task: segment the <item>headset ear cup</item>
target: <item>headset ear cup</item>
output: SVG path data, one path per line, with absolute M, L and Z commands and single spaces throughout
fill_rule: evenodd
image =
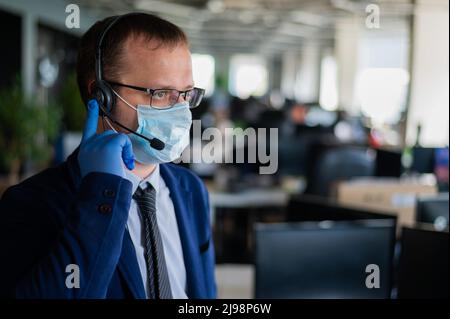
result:
M 109 83 L 105 82 L 104 81 L 105 87 L 105 96 L 107 100 L 108 105 L 107 109 L 109 113 L 113 113 L 112 112 L 116 104 L 116 96 L 114 93 L 112 88 Z
M 103 106 L 104 104 L 104 95 L 101 89 L 97 86 L 96 85 L 93 91 L 93 96 L 92 94 L 93 99 L 95 99 L 100 106 Z
M 115 104 L 115 97 L 110 86 L 105 82 L 103 81 L 99 81 L 96 85 L 94 92 L 94 97 L 102 108 L 108 113 L 112 113 L 111 112 Z

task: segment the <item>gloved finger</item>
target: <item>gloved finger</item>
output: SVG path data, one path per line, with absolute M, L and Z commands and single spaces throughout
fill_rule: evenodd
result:
M 131 140 L 129 138 L 126 134 L 120 134 L 121 141 L 120 141 L 122 149 L 122 158 L 124 163 L 129 170 L 133 170 L 135 165 L 134 160 L 134 154 L 132 148 Z
M 97 135 L 100 137 L 105 137 L 117 135 L 117 132 L 116 132 L 112 130 L 108 130 L 104 131 L 101 133 Z
M 108 130 L 101 133 L 95 135 L 95 137 L 91 140 L 98 145 L 107 145 L 110 141 L 114 141 L 114 140 L 118 134 L 115 132 L 111 130 Z
M 95 99 L 91 99 L 88 103 L 86 120 L 81 143 L 83 143 L 90 138 L 96 134 L 98 120 L 99 110 L 98 104 L 96 100 Z

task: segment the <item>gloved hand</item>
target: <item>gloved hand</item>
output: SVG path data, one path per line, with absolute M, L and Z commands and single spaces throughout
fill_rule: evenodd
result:
M 96 134 L 99 111 L 98 102 L 94 99 L 88 102 L 87 115 L 85 126 L 82 139 L 80 146 L 78 157 L 81 175 L 83 177 L 92 172 L 100 172 L 112 174 L 125 178 L 125 170 L 122 161 L 129 170 L 134 169 L 134 156 L 130 139 L 126 134 L 118 133 L 111 130 L 106 131 L 100 134 Z

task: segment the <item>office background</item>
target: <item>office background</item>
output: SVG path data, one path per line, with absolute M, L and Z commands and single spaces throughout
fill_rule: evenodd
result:
M 192 114 L 202 121 L 202 131 L 211 128 L 278 128 L 278 169 L 274 175 L 260 175 L 258 169 L 264 163 L 183 163 L 202 177 L 209 189 L 216 254 L 218 291 L 221 298 L 377 298 L 448 297 L 448 152 L 449 130 L 449 9 L 447 0 L 394 0 L 390 1 L 308 0 L 214 0 L 126 1 L 0 0 L 0 34 L 3 41 L 0 64 L 0 194 L 8 187 L 45 168 L 62 162 L 79 143 L 85 115 L 84 107 L 78 94 L 74 72 L 78 43 L 82 34 L 97 20 L 110 15 L 136 11 L 155 13 L 180 26 L 190 38 L 195 84 L 206 89 L 206 99 Z M 71 2 L 80 8 L 80 28 L 68 28 L 66 8 Z M 366 265 L 376 264 L 380 271 L 380 288 L 368 289 Z M 244 151 L 252 149 L 248 143 L 243 145 Z M 200 151 L 191 147 L 188 152 Z

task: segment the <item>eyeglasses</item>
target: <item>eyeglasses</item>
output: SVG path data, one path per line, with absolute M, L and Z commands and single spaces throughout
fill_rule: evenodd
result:
M 135 86 L 112 81 L 106 81 L 115 86 L 119 86 L 133 89 L 139 91 L 144 92 L 148 94 L 150 99 L 149 104 L 152 107 L 158 109 L 167 109 L 173 107 L 179 100 L 181 96 L 185 102 L 189 102 L 189 108 L 193 108 L 197 107 L 200 103 L 205 93 L 205 90 L 200 88 L 195 87 L 192 89 L 184 91 L 179 91 L 175 89 L 154 89 Z

